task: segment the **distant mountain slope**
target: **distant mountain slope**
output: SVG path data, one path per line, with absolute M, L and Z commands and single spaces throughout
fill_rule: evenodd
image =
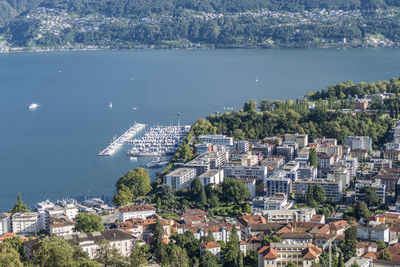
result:
M 0 33 L 12 46 L 88 46 L 120 48 L 129 48 L 138 46 L 159 47 L 196 47 L 204 45 L 214 47 L 333 47 L 338 45 L 364 46 L 390 46 L 400 44 L 400 0 L 0 0 Z
M 3 26 L 7 24 L 14 18 L 23 13 L 39 6 L 43 1 L 44 0 L 1 0 L 0 3 L 0 26 Z

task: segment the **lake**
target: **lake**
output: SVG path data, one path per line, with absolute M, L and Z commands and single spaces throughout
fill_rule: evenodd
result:
M 350 49 L 346 50 L 330 49 L 279 49 L 275 50 L 159 50 L 26 53 L 0 54 L 0 213 L 11 209 L 19 191 L 25 202 L 31 206 L 39 201 L 49 199 L 53 201 L 67 197 L 104 196 L 109 200 L 114 193 L 114 185 L 118 178 L 132 168 L 145 165 L 146 161 L 131 162 L 125 155 L 128 146 L 111 157 L 100 157 L 96 154 L 106 147 L 115 135 L 120 135 L 132 125 L 134 121 L 149 124 L 170 125 L 179 124 L 192 124 L 195 120 L 215 111 L 224 111 L 223 107 L 241 108 L 242 104 L 249 99 L 291 99 L 304 95 L 307 91 L 323 89 L 328 85 L 346 80 L 361 81 L 373 81 L 400 76 L 400 49 Z M 30 111 L 27 107 L 32 103 L 40 103 L 38 110 Z M 108 106 L 111 100 L 113 104 L 112 110 Z M 155 172 L 151 170 L 151 176 L 155 177 Z M 178 119 L 177 112 L 182 114 Z

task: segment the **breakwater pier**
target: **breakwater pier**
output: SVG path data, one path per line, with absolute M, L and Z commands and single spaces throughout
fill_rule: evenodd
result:
M 135 123 L 135 124 L 130 128 L 123 134 L 112 142 L 110 144 L 107 148 L 103 150 L 98 153 L 99 156 L 111 156 L 123 147 L 125 143 L 129 142 L 133 138 L 140 132 L 145 129 L 146 125 L 144 124 Z

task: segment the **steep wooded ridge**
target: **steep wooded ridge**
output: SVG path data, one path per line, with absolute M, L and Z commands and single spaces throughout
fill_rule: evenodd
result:
M 139 45 L 162 47 L 188 47 L 198 45 L 217 47 L 299 47 L 334 46 L 340 42 L 360 46 L 368 39 L 374 43 L 388 45 L 400 42 L 400 1 L 396 0 L 0 0 L 0 32 L 12 46 L 57 46 L 81 44 L 116 48 L 121 47 L 129 48 Z

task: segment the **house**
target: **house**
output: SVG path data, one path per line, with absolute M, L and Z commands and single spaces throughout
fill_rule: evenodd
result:
M 400 151 L 398 150 L 387 150 L 383 152 L 383 158 L 387 160 L 398 161 L 400 160 Z
M 350 153 L 351 156 L 356 158 L 360 161 L 365 161 L 368 157 L 368 150 L 362 149 L 353 149 Z
M 36 212 L 26 212 L 22 213 L 15 213 L 15 214 L 11 216 L 11 228 L 13 233 L 24 234 L 33 233 L 37 233 L 39 230 L 39 214 Z
M 156 208 L 152 206 L 146 205 L 142 205 L 138 206 L 124 207 L 119 209 L 119 221 L 122 222 L 132 218 L 137 218 L 146 219 L 147 217 L 154 216 L 156 213 Z
M 224 222 L 216 221 L 209 221 L 203 225 L 177 225 L 177 233 L 182 234 L 188 231 L 193 232 L 195 238 L 199 240 L 204 236 L 207 236 L 210 231 L 213 235 L 215 241 L 222 241 L 227 242 L 230 240 L 230 236 L 234 226 L 236 227 L 238 236 L 241 241 L 241 232 L 238 225 Z
M 271 244 L 263 247 L 258 250 L 258 267 L 265 267 L 286 266 L 289 262 L 293 262 L 297 266 L 310 267 L 314 265 L 319 263 L 319 257 L 323 251 L 321 249 L 312 244 L 297 243 L 296 244 L 271 243 Z
M 378 173 L 378 174 L 372 177 L 373 180 L 377 180 L 377 179 L 381 180 L 381 183 L 385 185 L 386 192 L 395 192 L 395 187 L 400 175 L 400 169 L 396 169 L 392 168 L 390 169 L 386 168 L 382 168 Z
M 371 252 L 373 253 L 377 252 L 377 248 L 378 248 L 376 243 L 372 242 L 357 242 L 356 249 L 356 253 L 357 257 L 361 257 L 367 253 Z
M 389 226 L 388 226 L 384 224 L 378 224 L 380 225 L 375 225 L 363 226 L 361 225 L 357 226 L 357 237 L 362 240 L 367 240 L 376 241 L 381 240 L 387 243 L 390 241 L 390 237 Z
M 110 247 L 116 249 L 119 255 L 126 257 L 130 256 L 132 249 L 134 245 L 135 239 L 132 235 L 125 231 L 120 229 L 113 229 L 111 230 L 105 230 L 100 232 L 84 233 L 62 236 L 66 240 L 70 240 L 81 247 L 84 252 L 88 253 L 88 257 L 92 259 L 96 257 L 97 251 L 99 248 L 99 242 L 106 239 L 109 243 Z
M 323 214 L 316 214 L 312 216 L 311 221 L 312 222 L 314 223 L 318 223 L 325 224 L 325 215 Z
M 259 247 L 260 249 L 262 244 L 262 239 L 260 237 L 256 236 L 253 236 L 248 239 L 247 238 L 246 245 L 246 250 L 249 251 L 249 250 L 254 251 L 258 251 Z
M 55 218 L 51 217 L 50 219 L 49 217 L 49 234 L 52 235 L 60 236 L 71 235 L 73 234 L 73 230 L 75 225 L 74 222 L 73 222 L 67 218 L 61 217 L 63 218 Z
M 207 251 L 211 253 L 216 256 L 220 257 L 221 255 L 221 248 L 220 244 L 219 244 L 215 242 L 210 241 L 208 242 L 204 242 L 200 243 L 200 254 L 202 254 L 206 252 Z
M 242 236 L 247 238 L 251 236 L 251 226 L 258 224 L 267 224 L 267 223 L 266 219 L 263 216 L 259 215 L 255 215 L 245 214 L 237 217 L 238 223 L 239 221 L 240 228 L 242 232 Z
M 340 235 L 344 235 L 344 233 L 350 225 L 349 225 L 347 221 L 343 220 L 339 220 L 341 221 L 337 221 L 329 223 L 330 232 L 331 234 Z

